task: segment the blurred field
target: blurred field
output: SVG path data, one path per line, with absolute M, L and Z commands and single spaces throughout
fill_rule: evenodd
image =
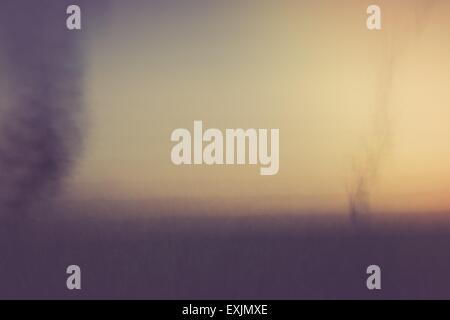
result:
M 175 215 L 162 208 L 159 214 L 135 207 L 101 202 L 70 205 L 54 212 L 46 211 L 26 217 L 18 217 L 13 221 L 2 221 L 0 240 L 0 298 L 51 298 L 74 299 L 82 298 L 203 299 L 289 299 L 314 298 L 325 299 L 348 298 L 376 299 L 383 298 L 450 298 L 450 224 L 446 215 L 418 219 L 407 215 L 376 219 L 363 225 L 351 226 L 343 215 L 311 215 L 265 214 L 236 217 L 195 215 Z M 82 292 L 70 292 L 65 289 L 66 278 L 65 269 L 71 263 L 82 267 Z M 377 264 L 382 267 L 382 292 L 369 292 L 365 286 L 367 265 Z

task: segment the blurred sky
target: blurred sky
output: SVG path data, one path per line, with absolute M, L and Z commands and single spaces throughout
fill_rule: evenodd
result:
M 87 70 L 85 86 L 87 103 L 86 140 L 83 156 L 72 177 L 69 193 L 75 196 L 126 199 L 186 199 L 221 207 L 234 203 L 244 211 L 266 207 L 272 210 L 346 212 L 347 189 L 352 163 L 370 137 L 370 128 L 389 49 L 396 56 L 389 99 L 389 113 L 392 141 L 383 158 L 373 197 L 373 205 L 380 211 L 426 212 L 449 209 L 450 179 L 450 62 L 449 23 L 450 2 L 434 0 L 434 7 L 427 8 L 428 1 L 307 0 L 303 1 L 135 1 L 116 3 L 105 16 L 106 20 L 91 30 L 81 31 L 92 33 L 86 56 Z M 174 166 L 170 159 L 171 148 L 170 133 L 177 128 L 192 128 L 194 120 L 203 120 L 205 128 L 280 128 L 280 170 L 277 176 L 259 176 L 259 166 Z M 369 32 L 366 27 L 366 6 L 376 2 L 383 8 L 383 30 Z

